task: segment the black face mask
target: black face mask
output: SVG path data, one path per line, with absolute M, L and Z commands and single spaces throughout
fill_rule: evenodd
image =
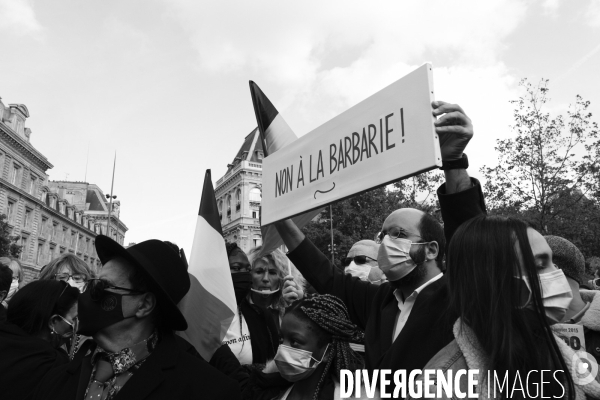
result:
M 236 300 L 238 306 L 245 297 L 246 297 L 249 292 L 252 285 L 252 280 L 250 272 L 240 272 L 232 274 L 232 278 Z
M 77 333 L 87 336 L 92 336 L 100 330 L 130 317 L 124 317 L 122 309 L 122 295 L 110 292 L 105 292 L 104 296 L 98 301 L 93 301 L 89 289 L 81 294 L 78 299 L 78 313 L 79 325 Z

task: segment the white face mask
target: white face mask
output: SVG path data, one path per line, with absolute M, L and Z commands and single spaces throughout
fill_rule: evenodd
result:
M 284 345 L 280 345 L 274 359 L 280 373 L 283 378 L 291 382 L 296 382 L 306 378 L 311 375 L 318 366 L 323 360 L 327 351 L 329 344 L 328 344 L 321 360 L 317 360 L 312 357 L 312 352 L 291 347 Z
M 539 274 L 540 284 L 540 288 L 542 295 L 543 304 L 546 316 L 550 324 L 560 323 L 564 318 L 573 297 L 569 284 L 562 270 L 557 270 L 547 273 Z M 527 302 L 522 308 L 526 307 L 531 303 L 532 295 L 531 285 L 527 276 L 522 276 L 529 291 L 529 297 Z
M 410 256 L 411 245 L 424 245 L 429 243 L 414 243 L 409 240 L 400 238 L 392 239 L 390 236 L 386 235 L 383 239 L 380 246 L 377 259 L 379 268 L 383 271 L 389 281 L 395 281 L 403 278 L 415 269 L 418 264 L 414 262 Z
M 70 279 L 66 282 L 72 287 L 78 288 L 77 289 L 81 292 L 79 293 L 83 293 L 83 290 L 87 282 L 80 282 L 78 283 L 73 280 L 74 279 L 68 278 Z
M 280 290 L 279 288 L 275 290 L 270 290 L 266 289 L 262 290 L 258 290 L 253 288 L 251 288 L 251 292 L 252 290 L 253 292 L 265 295 L 268 295 L 276 293 Z
M 345 268 L 344 272 L 367 282 L 367 279 L 372 267 L 367 263 L 359 265 L 353 261 Z

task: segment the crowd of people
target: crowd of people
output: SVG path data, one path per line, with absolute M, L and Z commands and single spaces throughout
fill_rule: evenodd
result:
M 266 253 L 259 246 L 247 254 L 233 242 L 225 244 L 238 311 L 220 346 L 209 361 L 202 358 L 193 346 L 174 332 L 186 330 L 187 322 L 177 305 L 191 287 L 186 262 L 174 244 L 151 239 L 126 249 L 106 236 L 97 236 L 95 246 L 103 267 L 94 272 L 74 255 L 63 255 L 44 266 L 37 280 L 25 285 L 18 261 L 0 257 L 0 390 L 2 399 L 246 399 L 251 400 L 340 399 L 340 370 L 390 370 L 491 371 L 513 383 L 520 379 L 524 388 L 515 395 L 506 385 L 491 394 L 485 379 L 476 386 L 479 398 L 535 398 L 541 384 L 544 397 L 575 399 L 600 398 L 600 378 L 582 381 L 573 365 L 576 348 L 555 328 L 565 323 L 582 328 L 587 354 L 600 359 L 600 295 L 595 280 L 587 284 L 584 257 L 574 244 L 557 236 L 545 236 L 520 219 L 488 215 L 480 183 L 468 175 L 464 151 L 474 132 L 470 120 L 459 106 L 436 101 L 432 105 L 441 146 L 445 183 L 437 190 L 443 225 L 434 217 L 417 209 L 401 208 L 388 215 L 377 237 L 356 242 L 338 267 L 312 243 L 290 219 L 274 224 L 289 252 L 278 250 Z M 549 371 L 554 379 L 525 379 L 532 371 Z M 468 383 L 466 374 L 458 382 L 465 393 Z M 436 387 L 442 383 L 434 380 L 428 384 Z

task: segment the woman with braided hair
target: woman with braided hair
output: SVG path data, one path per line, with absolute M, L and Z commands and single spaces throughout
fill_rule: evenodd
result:
M 282 400 L 309 399 L 340 399 L 339 379 L 341 370 L 346 369 L 353 371 L 363 368 L 363 359 L 349 347 L 349 341 L 360 341 L 363 334 L 354 323 L 350 321 L 348 312 L 343 302 L 334 295 L 309 295 L 288 308 L 282 322 L 281 329 L 282 340 L 274 360 L 281 377 L 294 384 L 276 398 Z

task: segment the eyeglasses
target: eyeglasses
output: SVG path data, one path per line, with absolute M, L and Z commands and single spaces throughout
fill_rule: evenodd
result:
M 411 232 L 405 230 L 399 227 L 391 227 L 387 232 L 383 231 L 378 233 L 375 237 L 374 240 L 377 244 L 381 244 L 385 235 L 389 236 L 393 239 L 403 238 L 409 235 L 415 236 L 421 238 L 421 236 Z
M 359 255 L 361 256 L 349 257 L 345 258 L 342 260 L 342 264 L 345 268 L 346 267 L 354 260 L 355 264 L 360 265 L 367 263 L 367 259 L 371 260 L 376 261 L 376 260 L 370 257 L 363 255 Z
M 73 274 L 63 273 L 61 274 L 55 274 L 54 276 L 56 280 L 64 281 L 68 281 L 71 277 L 75 283 L 79 283 L 87 281 L 87 277 L 83 274 Z
M 90 295 L 93 301 L 99 301 L 104 297 L 104 292 L 110 289 L 122 290 L 131 292 L 123 295 L 133 295 L 144 294 L 145 292 L 134 289 L 115 286 L 104 280 L 100 279 L 90 279 L 84 288 L 84 292 L 90 290 Z

